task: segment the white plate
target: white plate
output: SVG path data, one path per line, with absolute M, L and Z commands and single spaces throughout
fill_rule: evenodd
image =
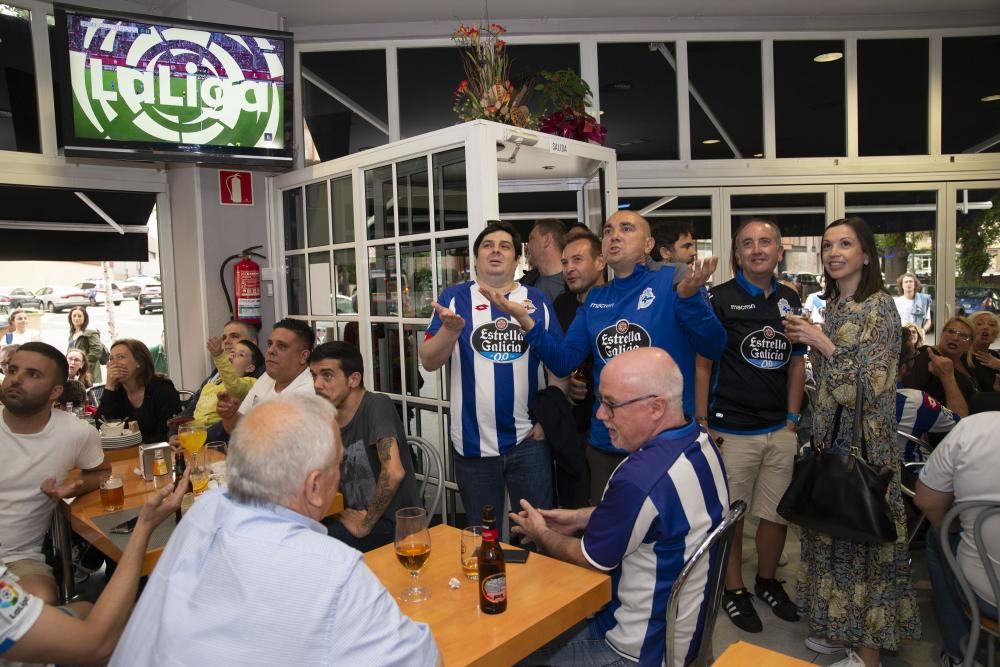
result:
M 120 436 L 101 436 L 101 443 L 103 448 L 124 448 L 133 446 L 142 442 L 142 435 L 140 431 L 135 433 L 126 433 Z

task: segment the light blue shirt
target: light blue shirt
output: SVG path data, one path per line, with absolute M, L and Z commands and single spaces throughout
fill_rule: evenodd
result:
M 286 508 L 243 505 L 222 492 L 208 492 L 195 503 L 173 533 L 146 586 L 110 663 L 124 667 L 165 665 L 311 665 L 434 665 L 439 654 L 429 627 L 408 619 L 362 560 L 361 553 L 328 536 L 322 524 Z

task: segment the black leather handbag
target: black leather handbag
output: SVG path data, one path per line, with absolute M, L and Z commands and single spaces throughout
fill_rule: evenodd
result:
M 863 394 L 859 375 L 855 414 L 850 451 L 846 454 L 830 451 L 830 447 L 836 440 L 844 406 L 838 405 L 834 419 L 834 427 L 827 444 L 818 448 L 812 441 L 796 459 L 791 482 L 777 508 L 778 513 L 791 523 L 841 539 L 859 543 L 884 543 L 897 541 L 895 522 L 888 507 L 886 493 L 894 472 L 892 467 L 875 467 L 867 462 L 867 450 L 861 422 Z

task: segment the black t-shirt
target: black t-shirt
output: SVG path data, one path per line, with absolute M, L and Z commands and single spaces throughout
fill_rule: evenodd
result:
M 903 386 L 907 388 L 921 389 L 941 403 L 947 405 L 944 388 L 940 380 L 929 370 L 929 363 L 928 346 L 922 346 L 919 350 L 911 370 L 903 379 Z M 976 381 L 968 374 L 959 370 L 956 363 L 954 375 L 960 391 L 968 402 L 977 390 Z M 962 366 L 969 370 L 965 364 L 963 356 Z
M 794 290 L 772 279 L 772 291 L 768 297 L 739 273 L 736 278 L 714 287 L 710 292 L 711 306 L 727 332 L 727 343 L 722 359 L 713 365 L 708 414 L 710 427 L 718 430 L 742 433 L 767 432 L 786 424 L 787 400 L 788 369 L 792 356 L 805 354 L 805 346 L 791 344 L 784 332 L 782 315 L 792 308 L 802 306 L 799 297 Z
M 401 508 L 419 506 L 419 500 L 411 453 L 407 444 L 405 430 L 393 402 L 385 395 L 366 391 L 356 413 L 350 422 L 341 429 L 341 436 L 344 447 L 340 485 L 346 507 L 364 510 L 370 505 L 375 492 L 378 475 L 381 469 L 376 443 L 382 438 L 391 437 L 396 439 L 400 459 L 405 471 L 405 476 L 382 517 L 394 523 L 396 511 Z
M 589 433 L 593 411 L 594 397 L 593 356 L 589 354 L 581 366 L 587 385 L 587 394 L 583 400 L 572 406 L 572 411 L 576 425 L 577 433 Z M 575 293 L 567 291 L 557 296 L 553 303 L 554 310 L 564 333 L 568 330 L 574 318 L 578 308 L 582 306 Z

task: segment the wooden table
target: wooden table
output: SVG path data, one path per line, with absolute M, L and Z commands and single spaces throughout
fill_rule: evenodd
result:
M 730 646 L 713 662 L 713 667 L 744 667 L 748 665 L 753 665 L 757 667 L 808 667 L 811 663 L 742 641 L 738 641 Z
M 105 514 L 101 503 L 99 489 L 78 497 L 66 506 L 72 530 L 116 562 L 120 560 L 122 552 L 108 536 L 93 522 L 93 518 Z M 146 502 L 148 495 L 156 491 L 152 482 L 147 482 L 133 472 L 138 465 L 138 447 L 135 447 L 135 457 L 108 457 L 111 461 L 112 471 L 121 475 L 124 481 L 125 497 L 123 509 L 139 507 Z M 142 574 L 147 575 L 151 573 L 163 549 L 162 547 L 147 550 L 142 568 Z M 343 496 L 338 492 L 329 513 L 335 513 L 343 510 Z
M 446 665 L 510 665 L 531 653 L 598 610 L 611 600 L 611 581 L 606 575 L 532 552 L 526 564 L 507 564 L 508 604 L 506 612 L 498 615 L 483 614 L 478 610 L 478 583 L 464 578 L 460 561 L 460 529 L 440 524 L 430 530 L 432 550 L 430 559 L 419 577 L 421 584 L 431 590 L 431 599 L 420 603 L 399 602 L 401 610 L 414 620 L 430 625 Z M 393 544 L 365 553 L 365 561 L 387 589 L 397 598 L 410 584 L 411 577 L 396 559 Z M 447 582 L 453 577 L 460 579 L 461 588 L 450 589 Z

